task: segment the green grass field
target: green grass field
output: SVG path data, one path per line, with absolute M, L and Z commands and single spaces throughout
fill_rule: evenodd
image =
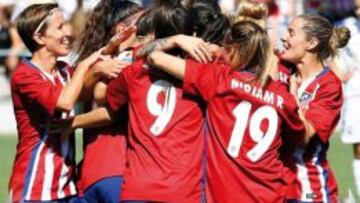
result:
M 347 197 L 349 187 L 355 194 L 355 188 L 353 183 L 352 168 L 352 149 L 350 145 L 345 145 L 341 143 L 339 136 L 334 136 L 332 140 L 329 154 L 329 158 L 331 162 L 332 167 L 335 172 L 339 185 L 340 195 L 343 199 L 346 195 Z M 0 136 L 0 155 L 1 159 L 0 172 L 0 202 L 4 202 L 7 197 L 7 188 L 9 176 L 11 171 L 14 154 L 16 146 L 16 140 L 15 136 Z M 81 140 L 78 140 L 77 144 L 78 150 L 77 157 L 78 161 L 81 156 Z M 359 198 L 357 202 L 360 202 Z

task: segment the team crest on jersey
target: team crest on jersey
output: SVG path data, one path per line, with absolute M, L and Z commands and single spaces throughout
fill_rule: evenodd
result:
M 306 92 L 304 92 L 301 96 L 299 100 L 302 107 L 303 106 L 307 106 L 313 98 L 312 93 Z
M 310 102 L 315 98 L 318 88 L 319 90 L 320 85 L 318 83 L 317 85 L 313 92 L 312 93 L 305 91 L 304 91 L 299 99 L 300 104 L 302 109 L 308 109 Z

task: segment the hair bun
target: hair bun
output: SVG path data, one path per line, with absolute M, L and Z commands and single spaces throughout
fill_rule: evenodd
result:
M 268 10 L 266 5 L 261 3 L 249 2 L 244 2 L 239 4 L 238 9 L 237 15 L 239 16 L 248 17 L 260 20 L 260 19 L 264 19 L 266 18 L 268 14 Z
M 333 28 L 333 30 L 332 35 L 330 41 L 330 42 L 333 48 L 341 48 L 345 47 L 348 43 L 350 39 L 351 35 L 351 34 L 350 30 L 346 27 L 337 27 Z
M 261 3 L 251 2 L 243 2 L 239 4 L 237 14 L 233 19 L 233 24 L 237 22 L 244 21 L 250 21 L 255 23 L 263 28 L 265 28 L 266 24 L 266 19 L 268 14 L 268 10 L 266 5 Z

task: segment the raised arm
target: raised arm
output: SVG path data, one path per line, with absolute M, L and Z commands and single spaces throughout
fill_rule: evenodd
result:
M 186 52 L 198 61 L 203 62 L 210 62 L 212 59 L 212 54 L 210 53 L 209 44 L 205 43 L 202 39 L 194 37 L 183 35 L 176 35 L 171 37 L 162 39 L 155 40 L 147 45 L 139 51 L 138 55 L 141 56 L 147 57 L 149 64 L 150 64 L 180 79 L 184 79 L 186 64 L 185 60 L 179 57 L 174 56 L 167 53 L 165 51 L 176 47 L 180 48 Z
M 68 119 L 55 120 L 47 124 L 47 130 L 49 134 L 61 134 L 61 137 L 65 138 L 69 135 L 75 130 L 79 128 L 86 128 L 84 129 L 91 128 L 102 127 L 107 126 L 113 123 L 116 119 L 115 114 L 110 108 L 102 107 L 89 112 L 84 114 L 81 114 L 72 118 Z
M 56 109 L 57 109 L 68 112 L 72 110 L 79 96 L 83 86 L 83 82 L 85 78 L 85 76 L 90 66 L 95 63 L 98 59 L 100 55 L 100 51 L 98 51 L 90 56 L 79 63 L 71 79 L 61 91 L 58 99 L 56 105 Z
M 155 51 L 165 51 L 170 50 L 174 48 L 179 48 L 186 52 L 192 57 L 200 62 L 206 63 L 212 61 L 212 55 L 211 49 L 209 49 L 210 44 L 205 42 L 200 38 L 183 35 L 177 35 L 170 37 L 161 39 L 157 39 L 151 42 L 146 45 L 138 52 L 137 56 L 145 57 L 149 55 Z
M 130 64 L 131 63 L 125 62 L 117 59 L 107 58 L 109 59 L 102 60 L 95 63 L 85 75 L 84 84 L 81 94 L 81 98 L 82 100 L 86 100 L 92 98 L 94 90 L 95 85 L 99 80 L 104 79 L 113 79 L 117 77 L 120 73 L 122 69 Z
M 75 117 L 72 123 L 72 129 L 83 128 L 93 128 L 106 126 L 112 124 L 116 119 L 115 114 L 110 108 L 102 107 L 89 112 L 84 114 L 81 114 Z

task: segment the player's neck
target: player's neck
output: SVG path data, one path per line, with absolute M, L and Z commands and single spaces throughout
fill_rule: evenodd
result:
M 313 77 L 320 73 L 323 69 L 324 68 L 322 63 L 315 59 L 306 60 L 306 59 L 301 62 L 297 64 L 297 69 L 299 74 L 303 80 L 305 80 Z
M 56 57 L 47 52 L 39 50 L 40 51 L 38 51 L 34 53 L 33 54 L 31 61 L 33 63 L 39 68 L 48 73 L 53 74 L 55 70 L 56 58 Z

